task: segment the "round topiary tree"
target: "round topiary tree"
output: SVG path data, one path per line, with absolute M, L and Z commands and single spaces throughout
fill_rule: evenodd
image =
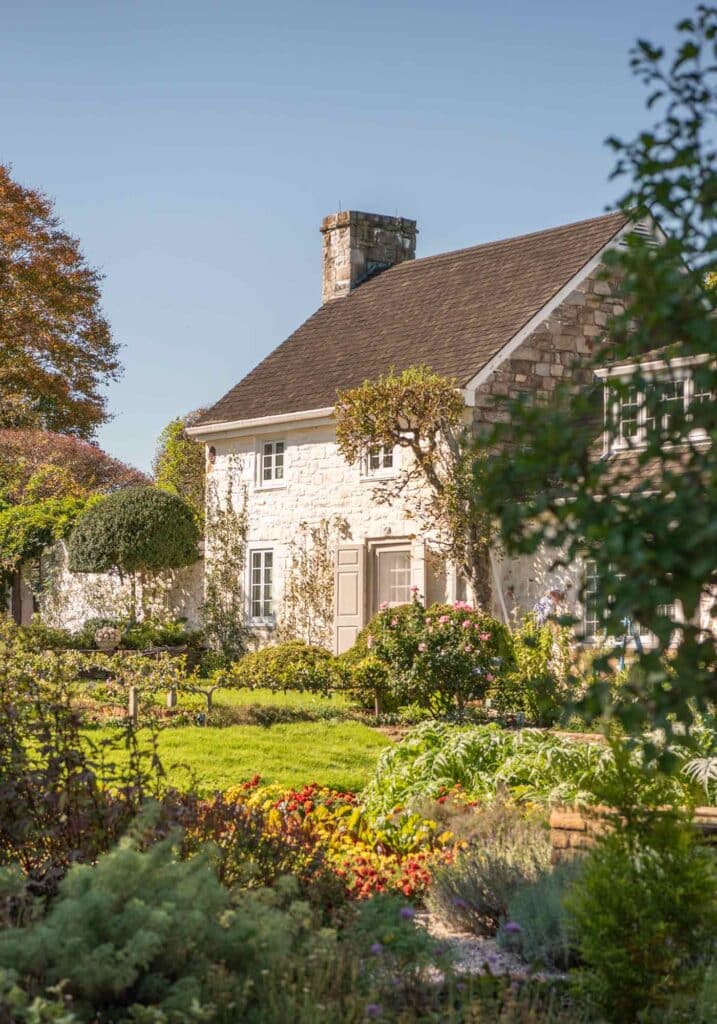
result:
M 177 496 L 149 486 L 138 486 L 120 490 L 107 496 L 81 516 L 69 539 L 69 569 L 78 573 L 97 573 L 116 572 L 121 579 L 130 578 L 133 616 L 136 612 L 137 582 L 161 572 L 191 564 L 198 558 L 199 534 L 192 509 L 189 504 Z

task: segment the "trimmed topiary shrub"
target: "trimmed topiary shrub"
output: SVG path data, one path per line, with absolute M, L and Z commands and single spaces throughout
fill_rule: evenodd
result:
M 69 539 L 69 569 L 78 573 L 98 573 L 115 572 L 121 577 L 127 576 L 131 579 L 133 596 L 136 600 L 136 584 L 138 579 L 190 564 L 198 558 L 199 534 L 192 509 L 183 499 L 152 487 L 133 487 L 118 491 L 104 498 L 81 516 Z
M 323 647 L 312 646 L 299 641 L 292 641 L 263 648 L 245 655 L 235 663 L 229 675 L 229 685 L 250 688 L 266 688 L 274 690 L 291 690 L 310 691 L 329 694 L 335 680 L 333 656 Z
M 75 573 L 101 573 L 115 571 L 122 575 L 144 572 L 151 573 L 187 565 L 197 560 L 199 535 L 190 506 L 180 498 L 152 487 L 132 487 L 113 493 L 99 502 L 80 518 L 70 538 L 69 549 L 69 568 Z

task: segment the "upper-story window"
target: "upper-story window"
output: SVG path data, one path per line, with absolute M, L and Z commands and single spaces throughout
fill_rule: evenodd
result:
M 278 440 L 262 442 L 260 450 L 259 484 L 264 485 L 283 482 L 284 476 L 285 442 Z
M 370 447 L 365 453 L 361 465 L 362 476 L 371 478 L 394 475 L 396 469 L 396 453 L 393 447 L 382 445 L 376 445 Z
M 713 400 L 713 394 L 696 384 L 689 367 L 682 367 L 675 371 L 657 371 L 653 379 L 648 381 L 640 388 L 617 389 L 606 380 L 605 395 L 605 418 L 608 429 L 607 441 L 611 450 L 618 451 L 645 445 L 651 437 L 661 433 L 669 433 L 679 415 L 687 415 L 690 406 Z M 694 434 L 697 438 L 701 432 L 695 428 Z M 618 371 L 612 376 L 620 376 Z

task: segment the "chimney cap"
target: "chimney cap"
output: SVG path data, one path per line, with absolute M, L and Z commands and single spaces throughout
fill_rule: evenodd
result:
M 353 210 L 346 210 L 327 215 L 323 218 L 320 229 L 321 233 L 325 233 L 336 228 L 345 227 L 361 224 L 367 224 L 377 226 L 389 227 L 410 233 L 418 233 L 416 220 L 391 215 L 379 214 Z

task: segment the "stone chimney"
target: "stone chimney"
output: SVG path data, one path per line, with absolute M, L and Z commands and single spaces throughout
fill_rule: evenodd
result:
M 402 261 L 415 258 L 417 228 L 416 221 L 397 217 L 353 211 L 346 211 L 329 215 L 322 221 L 323 252 L 322 303 L 343 297 L 375 274 Z

